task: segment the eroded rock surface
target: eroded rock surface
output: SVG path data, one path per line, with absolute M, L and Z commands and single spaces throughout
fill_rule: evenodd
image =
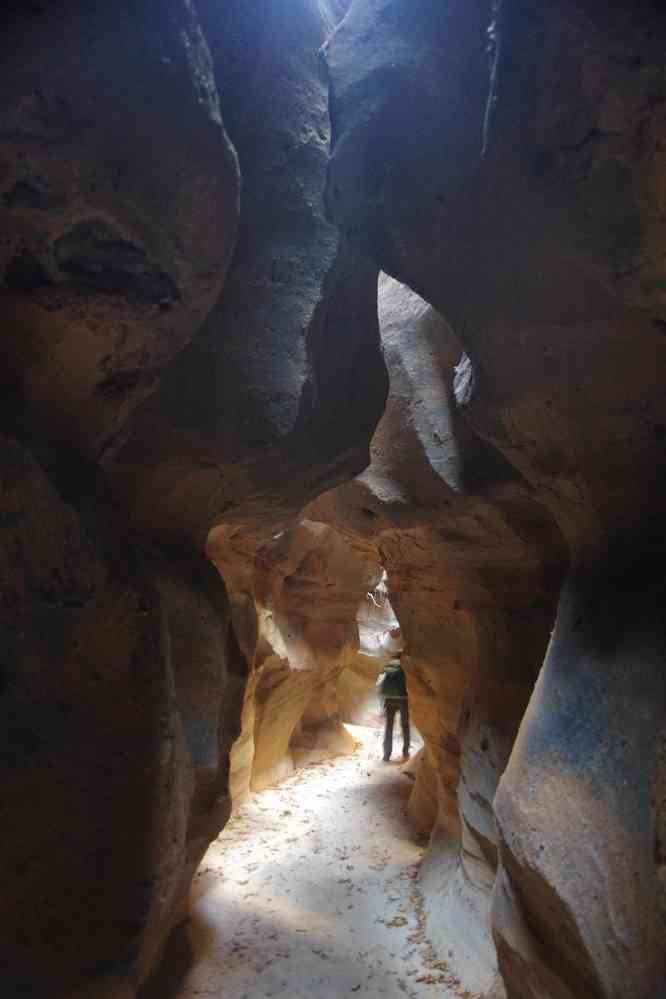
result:
M 461 352 L 458 340 L 437 313 L 410 289 L 383 274 L 379 288 L 379 316 L 391 387 L 386 411 L 374 438 L 370 468 L 355 480 L 321 497 L 310 509 L 345 533 L 362 553 L 376 552 L 386 571 L 390 600 L 402 629 L 412 718 L 425 740 L 425 757 L 417 764 L 410 812 L 417 827 L 433 831 L 424 873 L 431 934 L 453 952 L 452 965 L 475 991 L 487 986 L 497 970 L 488 914 L 498 857 L 492 798 L 544 654 L 552 618 L 563 555 L 561 538 L 550 515 L 536 503 L 531 489 L 501 457 L 471 432 L 456 410 L 453 395 L 454 368 Z
M 541 994 L 606 996 L 619 994 L 640 997 L 659 993 L 663 963 L 656 916 L 655 831 L 652 817 L 659 731 L 663 721 L 664 668 L 663 587 L 646 587 L 645 567 L 622 566 L 615 576 L 575 578 L 566 587 L 561 598 L 557 622 L 547 657 L 496 799 L 496 813 L 502 839 L 502 875 L 495 889 L 495 933 L 505 975 L 516 995 L 533 997 Z M 527 945 L 513 924 L 529 924 Z M 559 959 L 556 976 L 548 955 L 556 947 Z M 593 717 L 584 709 L 589 700 L 596 706 Z M 619 983 L 629 964 L 633 969 L 631 977 Z
M 3 347 L 3 393 L 8 400 L 5 417 L 21 436 L 32 430 L 40 440 L 75 448 L 93 460 L 118 447 L 135 406 L 157 387 L 163 366 L 189 341 L 218 296 L 236 236 L 239 184 L 236 156 L 224 132 L 208 48 L 192 5 L 185 0 L 170 0 L 165 4 L 146 0 L 140 4 L 68 4 L 64 10 L 48 5 L 10 5 L 2 15 L 2 82 L 0 86 L 0 217 L 3 231 L 0 264 L 6 330 Z
M 3 629 L 20 650 L 8 657 L 2 710 L 14 720 L 5 733 L 3 769 L 12 839 L 5 847 L 5 898 L 12 913 L 3 943 L 3 974 L 17 995 L 131 997 L 160 954 L 170 929 L 182 915 L 191 873 L 231 810 L 230 754 L 257 683 L 254 554 L 282 529 L 293 527 L 298 511 L 312 495 L 361 469 L 387 391 L 376 326 L 376 265 L 342 242 L 321 208 L 328 137 L 326 85 L 318 74 L 317 52 L 345 6 L 290 2 L 288 20 L 267 3 L 264 19 L 245 4 L 146 3 L 136 5 L 11 5 L 2 9 L 4 78 L 0 87 L 0 211 L 5 224 L 0 252 L 1 294 L 6 316 L 2 371 L 7 497 Z M 239 158 L 246 192 L 239 227 Z M 229 568 L 226 586 L 209 560 Z M 221 107 L 233 133 L 233 145 L 222 125 Z M 306 720 L 319 717 L 308 696 Z
M 234 751 L 233 795 L 240 802 L 251 785 L 254 790 L 264 787 L 293 772 L 294 756 L 300 762 L 317 751 L 346 751 L 354 744 L 341 727 L 337 679 L 356 653 L 358 640 L 355 611 L 363 595 L 377 581 L 379 567 L 361 560 L 341 535 L 325 525 L 305 519 L 256 555 L 254 600 L 258 616 L 258 631 L 253 676 L 246 703 L 243 733 Z M 248 742 L 253 743 L 253 752 L 248 759 Z
M 517 518 L 530 526 L 522 568 L 515 564 L 514 580 L 487 575 L 497 564 L 486 544 L 478 567 L 492 602 L 505 601 L 520 579 L 532 589 L 530 559 L 548 559 L 553 540 L 543 528 L 550 514 L 565 545 L 562 563 L 602 579 L 630 576 L 632 592 L 644 590 L 646 605 L 640 626 L 626 616 L 620 648 L 636 648 L 627 658 L 639 669 L 658 713 L 664 711 L 663 671 L 652 666 L 659 628 L 647 561 L 663 551 L 664 479 L 663 313 L 661 180 L 664 89 L 659 54 L 666 32 L 665 15 L 657 5 L 525 4 L 508 0 L 495 4 L 358 0 L 327 46 L 334 139 L 327 197 L 332 217 L 386 270 L 424 296 L 450 324 L 465 350 L 453 380 L 456 403 L 471 428 L 503 455 L 514 474 L 499 474 L 506 493 L 514 492 L 516 472 L 536 517 L 524 505 Z M 608 754 L 608 699 L 634 697 L 629 663 L 619 668 L 615 651 L 591 656 L 572 634 L 564 597 L 540 687 L 559 662 L 585 680 L 586 696 L 564 709 L 556 683 L 548 707 L 532 701 L 496 803 L 501 812 L 500 882 L 506 903 L 494 916 L 502 975 L 511 996 L 653 995 L 664 981 L 655 968 L 663 948 L 654 911 L 656 830 L 653 791 L 656 732 L 654 724 L 627 799 L 613 791 L 622 769 Z M 525 731 L 534 732 L 533 713 L 553 743 L 570 737 L 555 721 L 561 709 L 588 734 L 586 748 L 569 785 L 558 756 L 524 755 Z M 594 815 L 594 847 L 572 846 L 566 814 L 557 807 L 561 796 L 580 802 L 587 795 L 610 806 L 605 821 Z M 623 852 L 621 829 L 634 829 L 629 856 L 640 855 L 630 896 L 619 911 L 612 900 L 626 891 L 625 867 L 599 859 Z M 464 866 L 483 844 L 483 809 L 477 801 L 476 819 L 463 828 Z M 547 869 L 548 849 L 566 841 L 576 885 L 575 898 L 567 892 L 564 856 L 558 855 L 559 870 Z M 410 607 L 402 601 L 400 573 L 396 573 L 394 603 L 410 646 Z M 515 647 L 536 669 L 548 622 L 541 621 L 541 639 L 529 650 L 520 639 Z M 457 534 L 443 548 L 440 581 L 456 563 Z M 461 630 L 440 616 L 440 636 L 454 649 Z M 462 766 L 461 805 L 477 779 Z M 466 568 L 460 584 L 479 595 L 478 576 Z M 617 615 L 628 615 L 613 591 L 600 588 Z M 447 690 L 440 711 L 453 712 L 461 697 Z M 470 613 L 469 636 L 484 634 L 478 613 Z M 494 780 L 500 776 L 508 748 L 505 735 Z M 443 758 L 433 774 L 455 775 Z M 543 833 L 535 846 L 531 813 Z M 555 797 L 537 803 L 527 789 Z M 500 678 L 502 654 L 489 671 Z M 620 920 L 603 936 L 608 917 Z M 418 642 L 429 626 L 419 620 Z M 414 697 L 419 670 L 411 669 Z M 462 656 L 468 676 L 473 658 Z M 519 785 L 509 777 L 521 766 Z
M 3 826 L 7 830 L 2 857 L 3 913 L 2 963 L 6 987 L 11 995 L 59 994 L 88 978 L 122 977 L 140 958 L 154 898 L 177 873 L 188 797 L 186 755 L 177 715 L 173 713 L 166 648 L 159 607 L 146 576 L 117 553 L 108 553 L 87 519 L 63 500 L 32 456 L 18 442 L 2 440 L 3 568 L 2 572 L 3 686 L 2 696 Z
M 298 515 L 305 501 L 326 485 L 352 476 L 367 464 L 367 445 L 386 398 L 386 375 L 381 361 L 376 316 L 376 265 L 340 239 L 336 228 L 324 218 L 323 201 L 329 130 L 325 84 L 318 69 L 318 49 L 335 23 L 324 5 L 307 0 L 262 3 L 263 17 L 244 3 L 199 4 L 230 134 L 239 153 L 243 178 L 243 204 L 237 246 L 223 294 L 192 343 L 173 364 L 159 391 L 135 419 L 132 435 L 110 472 L 132 507 L 134 522 L 146 529 L 159 529 L 202 543 L 219 520 L 220 530 L 210 536 L 211 551 L 227 540 L 248 546 L 237 572 L 253 572 L 247 557 L 253 542 L 264 543 Z M 229 581 L 233 601 L 236 585 Z
M 2 629 L 6 639 L 0 692 L 5 798 L 3 982 L 14 994 L 76 999 L 132 999 L 180 915 L 193 869 L 237 799 L 315 753 L 345 748 L 338 721 L 346 676 L 353 694 L 373 681 L 359 666 L 358 608 L 385 573 L 404 639 L 412 712 L 425 740 L 409 808 L 418 826 L 433 832 L 422 879 L 431 934 L 452 947 L 455 972 L 470 989 L 518 999 L 655 999 L 664 983 L 664 791 L 663 542 L 666 421 L 663 185 L 666 15 L 659 5 L 463 0 L 142 1 L 138 4 L 6 4 L 0 16 L 3 77 L 0 86 L 0 293 L 6 322 L 2 351 Z

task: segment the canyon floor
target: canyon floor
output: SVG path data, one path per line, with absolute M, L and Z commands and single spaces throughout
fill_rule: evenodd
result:
M 387 764 L 381 760 L 381 730 L 349 726 L 358 746 L 352 755 L 306 766 L 280 785 L 257 793 L 237 812 L 207 854 L 194 882 L 191 919 L 175 938 L 158 977 L 144 991 L 145 999 L 191 999 L 208 996 L 223 999 L 262 999 L 266 997 L 321 999 L 350 996 L 422 999 L 465 996 L 442 960 L 436 958 L 426 938 L 417 879 L 425 842 L 411 831 L 405 812 L 411 781 L 402 772 L 399 757 Z

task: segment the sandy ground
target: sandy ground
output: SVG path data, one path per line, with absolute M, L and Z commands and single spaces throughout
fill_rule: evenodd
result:
M 191 921 L 176 938 L 159 978 L 146 990 L 143 999 L 191 999 L 208 996 L 223 999 L 314 999 L 350 996 L 426 999 L 464 996 L 442 962 L 436 960 L 426 939 L 416 878 L 425 843 L 415 837 L 406 820 L 405 808 L 411 785 L 397 761 L 386 764 L 381 760 L 380 731 L 349 727 L 360 745 L 354 755 L 306 767 L 277 787 L 260 791 L 234 816 L 206 856 L 194 883 Z

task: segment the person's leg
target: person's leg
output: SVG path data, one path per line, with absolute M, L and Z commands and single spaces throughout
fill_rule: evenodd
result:
M 389 761 L 392 751 L 393 731 L 396 708 L 395 704 L 388 699 L 386 699 L 384 707 L 385 715 L 385 728 L 383 750 L 383 757 L 385 761 Z
M 403 740 L 403 757 L 406 758 L 409 756 L 410 746 L 410 727 L 408 702 L 405 698 L 400 705 L 400 716 Z

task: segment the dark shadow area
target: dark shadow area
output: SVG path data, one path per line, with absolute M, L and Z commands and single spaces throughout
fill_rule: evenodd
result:
M 155 972 L 138 992 L 138 999 L 174 999 L 180 994 L 188 973 L 193 965 L 194 961 L 194 953 L 190 939 L 190 931 L 197 932 L 197 921 L 193 916 L 188 922 L 176 928 L 170 938 L 162 961 Z

